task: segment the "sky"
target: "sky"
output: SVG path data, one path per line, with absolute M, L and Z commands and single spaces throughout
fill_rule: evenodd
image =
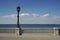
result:
M 20 24 L 60 24 L 60 0 L 0 0 L 0 24 L 16 24 L 17 22 L 17 11 L 16 7 L 19 6 L 20 6 L 21 10 L 20 8 L 20 15 L 19 13 L 20 17 Z

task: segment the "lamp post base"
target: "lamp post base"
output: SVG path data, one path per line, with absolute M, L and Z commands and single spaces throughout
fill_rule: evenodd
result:
M 22 35 L 22 32 L 20 28 L 16 28 L 16 33 L 18 36 Z

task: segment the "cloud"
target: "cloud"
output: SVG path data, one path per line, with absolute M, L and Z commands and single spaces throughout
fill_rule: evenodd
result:
M 36 17 L 40 15 L 38 14 L 32 14 L 26 13 L 22 13 L 18 15 L 21 17 L 25 17 L 29 16 Z M 16 18 L 17 16 L 17 14 L 12 14 L 3 16 L 1 17 L 5 18 Z
M 14 18 L 18 15 L 16 14 L 12 14 L 3 16 L 1 17 L 5 18 Z
M 23 13 L 19 14 L 20 16 L 20 23 L 23 24 L 60 24 L 60 16 L 52 16 L 47 13 L 48 14 L 40 15 L 35 13 L 31 14 L 27 13 Z M 6 24 L 16 24 L 17 22 L 17 14 L 9 14 L 11 15 L 0 16 L 0 25 L 1 23 Z
M 41 15 L 41 17 L 48 17 L 50 15 L 48 14 L 43 14 L 45 15 Z
M 17 14 L 12 14 L 3 16 L 1 17 L 5 18 L 16 18 L 17 16 Z M 27 13 L 23 13 L 18 15 L 21 17 L 23 17 L 31 15 Z
M 22 17 L 23 16 L 30 16 L 30 14 L 28 13 L 23 13 L 19 15 Z
M 44 16 L 45 17 L 50 15 L 48 14 L 46 14 L 42 16 Z
M 60 19 L 60 16 L 54 16 L 53 18 L 57 20 L 58 19 Z
M 41 15 L 38 14 L 32 14 L 33 17 L 37 17 Z

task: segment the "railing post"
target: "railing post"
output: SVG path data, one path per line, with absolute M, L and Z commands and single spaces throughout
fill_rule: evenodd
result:
M 16 28 L 16 33 L 18 37 L 19 35 L 19 28 Z
M 58 28 L 55 27 L 54 30 L 54 36 L 58 36 Z

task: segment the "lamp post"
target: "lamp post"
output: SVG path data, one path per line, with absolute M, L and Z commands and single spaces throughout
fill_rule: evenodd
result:
M 20 6 L 18 6 L 17 9 L 18 14 L 17 15 L 17 28 L 19 28 L 19 18 Z
M 17 28 L 19 28 L 19 35 L 22 35 L 21 31 L 21 27 L 19 25 L 19 18 L 20 6 L 18 6 L 17 9 L 17 14 L 18 12 L 17 17 Z

